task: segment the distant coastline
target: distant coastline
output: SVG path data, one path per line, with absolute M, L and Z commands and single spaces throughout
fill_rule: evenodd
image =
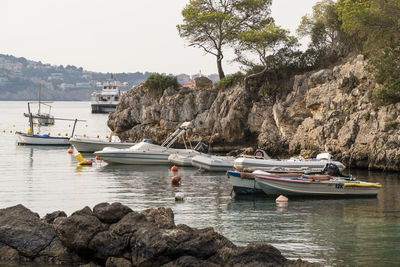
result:
M 42 99 L 53 101 L 89 101 L 91 93 L 96 90 L 100 91 L 102 89 L 96 86 L 97 82 L 102 82 L 109 78 L 112 73 L 104 73 L 87 71 L 80 67 L 69 65 L 64 66 L 62 65 L 57 66 L 31 60 L 21 57 L 15 57 L 11 55 L 0 54 L 0 100 L 21 101 L 33 100 L 38 98 L 37 89 L 40 83 L 42 87 Z M 141 72 L 127 73 L 113 73 L 114 77 L 124 85 L 121 89 L 126 91 L 136 85 L 143 83 L 153 72 Z M 199 75 L 180 74 L 176 75 L 178 82 L 182 84 L 190 82 Z M 212 74 L 207 77 L 214 82 L 218 81 L 218 75 Z M 167 74 L 172 76 L 174 74 Z

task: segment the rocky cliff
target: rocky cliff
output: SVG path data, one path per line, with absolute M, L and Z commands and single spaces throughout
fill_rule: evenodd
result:
M 138 86 L 129 91 L 122 99 L 115 113 L 109 116 L 108 126 L 123 139 L 138 140 L 145 137 L 160 142 L 182 121 L 192 121 L 194 128 L 191 136 L 193 141 L 202 141 L 210 144 L 213 151 L 229 151 L 248 147 L 264 149 L 272 157 L 287 157 L 295 155 L 312 156 L 324 151 L 328 152 L 348 166 L 364 167 L 391 170 L 400 170 L 400 137 L 397 132 L 399 121 L 400 104 L 378 107 L 373 104 L 372 95 L 379 86 L 365 67 L 366 62 L 360 55 L 330 69 L 325 69 L 295 76 L 291 83 L 292 92 L 281 100 L 273 100 L 264 94 L 252 95 L 239 85 L 222 92 L 211 86 L 199 86 L 192 88 L 167 89 L 162 96 L 154 96 L 145 88 Z

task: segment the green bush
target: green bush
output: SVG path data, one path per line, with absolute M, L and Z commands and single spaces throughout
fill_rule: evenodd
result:
M 381 106 L 385 105 L 394 104 L 398 102 L 400 102 L 400 79 L 398 79 L 394 82 L 390 83 L 385 83 L 381 88 L 377 89 L 375 93 L 374 94 L 374 101 L 376 105 Z
M 146 81 L 145 80 L 144 86 L 150 90 L 153 94 L 158 95 L 162 95 L 165 89 L 169 88 L 170 87 L 177 88 L 179 87 L 179 83 L 177 81 L 176 77 L 172 77 L 167 75 L 157 74 L 151 74 Z
M 228 75 L 216 83 L 216 88 L 218 88 L 220 90 L 224 90 L 242 82 L 245 77 L 244 73 L 238 72 L 237 73 L 229 75 Z

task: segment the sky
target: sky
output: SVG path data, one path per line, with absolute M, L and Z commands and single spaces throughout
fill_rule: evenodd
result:
M 0 0 L 0 54 L 6 54 L 54 65 L 74 65 L 90 71 L 103 72 L 148 72 L 171 73 L 176 75 L 181 73 L 194 74 L 198 73 L 207 74 L 217 73 L 216 60 L 214 56 L 204 53 L 201 49 L 189 47 L 187 42 L 179 37 L 176 25 L 182 22 L 181 11 L 190 0 L 35 0 Z M 302 16 L 306 14 L 311 14 L 313 6 L 318 0 L 274 0 L 271 8 L 273 17 L 277 25 L 290 30 L 294 34 Z M 223 62 L 223 67 L 226 74 L 233 73 L 239 70 L 240 65 L 230 62 L 232 58 L 228 52 Z

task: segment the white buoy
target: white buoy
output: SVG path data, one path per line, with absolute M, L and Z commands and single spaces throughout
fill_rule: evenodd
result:
M 175 201 L 183 201 L 184 199 L 184 194 L 181 192 L 177 192 L 175 195 Z

